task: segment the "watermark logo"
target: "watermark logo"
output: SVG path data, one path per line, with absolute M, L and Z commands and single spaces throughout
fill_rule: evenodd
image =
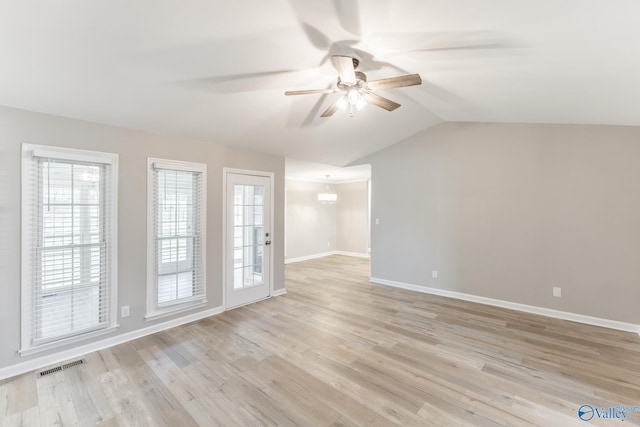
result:
M 590 421 L 594 416 L 595 411 L 593 407 L 585 404 L 581 406 L 578 410 L 578 417 L 583 421 Z
M 584 404 L 578 408 L 577 413 L 579 419 L 586 422 L 590 421 L 595 418 L 617 420 L 624 422 L 630 412 L 640 412 L 640 406 L 625 406 L 619 405 L 606 408 L 594 406 L 588 404 Z

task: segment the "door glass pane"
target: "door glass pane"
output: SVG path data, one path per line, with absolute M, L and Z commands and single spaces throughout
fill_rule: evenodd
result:
M 263 258 L 262 254 L 264 241 L 263 228 L 263 201 L 264 187 L 257 185 L 242 185 L 236 184 L 234 188 L 234 264 L 234 289 L 240 289 L 263 284 Z
M 257 225 L 262 225 L 263 223 L 263 210 L 262 206 L 256 206 L 254 212 L 254 224 Z

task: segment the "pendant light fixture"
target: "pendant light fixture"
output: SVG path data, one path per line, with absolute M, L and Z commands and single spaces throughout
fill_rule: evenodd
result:
M 330 174 L 329 176 L 327 173 L 326 177 L 327 183 L 326 188 L 326 192 L 320 193 L 318 193 L 318 201 L 323 204 L 331 204 L 336 203 L 337 199 L 337 195 L 335 192 L 331 192 L 329 189 L 329 184 L 328 186 Z

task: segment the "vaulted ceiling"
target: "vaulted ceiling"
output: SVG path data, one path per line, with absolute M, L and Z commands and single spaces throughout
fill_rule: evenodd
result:
M 412 1 L 408 0 L 348 0 L 339 1 L 279 0 L 214 1 L 210 0 L 0 0 L 0 105 L 132 128 L 186 136 L 311 161 L 344 165 L 443 121 L 474 121 L 640 125 L 640 24 L 640 2 L 633 0 L 483 0 Z M 326 57 L 335 53 L 357 56 L 369 80 L 420 72 L 424 83 L 420 86 L 389 90 L 381 94 L 403 105 L 392 113 L 370 105 L 352 117 L 342 111 L 329 118 L 319 117 L 338 94 L 284 97 L 284 90 L 324 88 L 336 81 L 336 71 Z

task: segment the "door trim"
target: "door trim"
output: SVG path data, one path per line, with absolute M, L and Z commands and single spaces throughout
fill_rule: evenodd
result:
M 228 174 L 234 174 L 269 178 L 271 198 L 270 205 L 270 221 L 269 225 L 271 232 L 272 241 L 270 250 L 269 263 L 269 293 L 268 298 L 274 295 L 274 252 L 273 248 L 277 245 L 274 232 L 274 178 L 275 174 L 272 172 L 223 167 L 222 194 L 222 224 L 223 230 L 222 237 L 222 289 L 223 293 L 222 297 L 222 311 L 228 310 L 227 303 L 227 245 L 227 180 Z M 235 306 L 232 308 L 237 308 L 241 306 Z

